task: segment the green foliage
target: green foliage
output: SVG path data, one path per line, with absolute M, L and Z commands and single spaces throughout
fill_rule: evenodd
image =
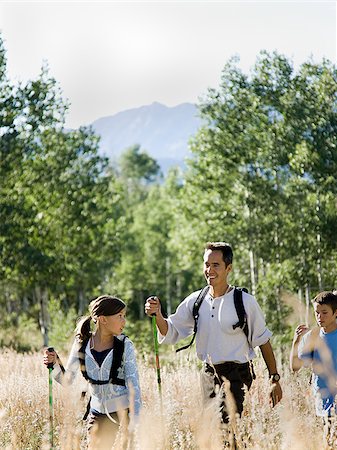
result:
M 65 351 L 69 350 L 69 349 L 74 337 L 74 331 L 76 324 L 78 316 L 73 306 L 69 308 L 65 308 L 60 299 L 51 298 L 49 302 L 49 313 L 51 318 L 50 323 L 50 329 L 49 333 L 50 343 L 49 345 L 55 348 L 57 352 L 61 351 Z
M 128 202 L 129 202 L 128 215 L 126 221 L 127 228 L 126 237 L 121 253 L 121 259 L 105 286 L 105 290 L 118 293 L 127 303 L 133 317 L 143 318 L 144 304 L 147 297 L 154 294 L 163 299 L 163 305 L 166 310 L 172 309 L 172 305 L 176 306 L 181 299 L 181 286 L 184 280 L 177 268 L 177 259 L 171 245 L 172 241 L 171 235 L 175 225 L 175 202 L 180 188 L 178 178 L 178 174 L 172 171 L 168 178 L 167 184 L 155 184 L 145 187 L 141 185 L 139 180 L 132 180 L 138 187 L 133 191 L 129 191 Z M 142 202 L 139 201 L 140 191 L 142 196 Z
M 150 354 L 153 352 L 153 337 L 151 323 L 151 319 L 146 316 L 143 320 L 132 320 L 131 318 L 127 320 L 127 323 L 124 331 L 127 336 L 131 339 L 135 346 L 139 355 Z
M 337 111 L 336 107 L 337 81 L 337 69 L 325 59 L 320 65 L 306 61 L 296 73 L 291 63 L 282 54 L 261 52 L 250 74 L 246 75 L 238 68 L 236 59 L 229 61 L 224 68 L 219 88 L 209 90 L 199 106 L 201 116 L 206 124 L 198 132 L 191 142 L 193 156 L 190 160 L 178 201 L 180 211 L 175 230 L 175 241 L 188 265 L 197 267 L 201 243 L 210 240 L 225 240 L 233 245 L 234 253 L 234 282 L 249 287 L 262 303 L 270 326 L 279 333 L 285 329 L 282 325 L 288 310 L 281 300 L 283 286 L 297 291 L 307 285 L 323 288 L 323 283 L 329 286 L 336 280 L 336 255 L 335 240 L 332 236 L 337 217 L 336 200 L 336 177 L 331 174 L 337 170 Z
M 49 328 L 51 343 L 56 346 L 66 346 L 77 316 L 85 311 L 89 299 L 104 292 L 118 295 L 126 301 L 131 319 L 144 318 L 144 301 L 149 295 L 158 294 L 166 311 L 171 312 L 187 294 L 203 286 L 202 255 L 205 242 L 212 240 L 230 242 L 234 250 L 234 269 L 230 282 L 246 287 L 256 295 L 264 310 L 269 325 L 277 335 L 287 336 L 286 318 L 290 309 L 281 301 L 284 290 L 295 292 L 309 286 L 316 292 L 325 287 L 331 289 L 337 285 L 336 207 L 337 137 L 337 68 L 325 59 L 319 65 L 307 60 L 296 71 L 291 61 L 276 53 L 260 52 L 249 74 L 243 73 L 234 58 L 225 64 L 218 88 L 210 89 L 200 101 L 199 111 L 204 124 L 190 141 L 192 155 L 183 174 L 174 168 L 162 181 L 157 162 L 137 145 L 125 150 L 115 168 L 98 153 L 99 139 L 89 127 L 71 131 L 64 129 L 64 119 L 68 106 L 57 83 L 44 66 L 36 79 L 15 86 L 6 77 L 6 51 L 0 37 L 0 216 L 0 260 L 2 327 L 9 332 L 1 338 L 2 345 L 40 346 L 32 339 L 24 340 L 17 327 L 25 326 L 33 334 L 38 319 L 42 330 Z M 133 339 L 143 349 L 151 348 L 146 319 L 128 325 Z
M 288 327 L 287 320 L 288 315 L 292 312 L 292 309 L 287 305 L 283 303 L 281 305 L 280 300 L 282 293 L 280 286 L 287 285 L 286 272 L 284 269 L 276 264 L 270 264 L 266 270 L 263 278 L 258 283 L 256 295 L 265 314 L 267 324 L 273 333 L 282 336 L 285 334 Z
M 35 318 L 30 317 L 25 313 L 21 313 L 17 318 L 16 324 L 13 326 L 14 318 L 14 314 L 5 316 L 2 321 L 0 333 L 0 348 L 9 348 L 18 352 L 31 352 L 40 350 L 42 346 L 42 340 Z
M 121 155 L 119 163 L 122 177 L 126 180 L 130 182 L 139 182 L 143 180 L 146 182 L 153 182 L 159 174 L 160 167 L 156 161 L 148 155 L 146 151 L 141 151 L 141 146 L 137 144 L 125 150 Z
M 108 160 L 98 154 L 98 138 L 89 127 L 71 131 L 65 130 L 64 121 L 67 105 L 55 80 L 49 76 L 48 68 L 43 67 L 38 78 L 14 87 L 5 76 L 1 78 L 0 139 L 0 177 L 2 181 L 0 188 L 0 247 L 0 277 L 5 288 L 0 302 L 6 306 L 6 292 L 11 290 L 16 299 L 16 310 L 18 310 L 23 296 L 27 299 L 26 309 L 40 309 L 39 320 L 42 331 L 48 326 L 48 295 L 61 298 L 66 295 L 72 305 L 81 312 L 84 308 L 85 298 L 92 295 L 119 259 L 118 246 L 123 234 L 123 216 L 124 211 L 122 187 L 108 164 Z M 0 73 L 6 74 L 5 51 L 0 37 Z

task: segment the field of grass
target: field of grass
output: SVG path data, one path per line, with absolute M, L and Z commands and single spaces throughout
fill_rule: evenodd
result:
M 223 448 L 224 431 L 220 429 L 214 408 L 205 408 L 202 401 L 199 379 L 199 368 L 192 352 L 177 356 L 169 353 L 161 359 L 162 391 L 162 402 L 158 391 L 156 373 L 152 357 L 139 357 L 139 367 L 143 401 L 143 408 L 138 427 L 135 432 L 132 448 L 144 450 L 183 450 L 202 449 L 217 450 Z M 320 421 L 315 416 L 310 391 L 308 371 L 294 375 L 290 374 L 286 364 L 281 368 L 284 397 L 280 405 L 273 409 L 268 404 L 269 381 L 263 361 L 258 357 L 255 364 L 257 378 L 247 396 L 244 416 L 232 425 L 236 430 L 239 448 L 262 450 L 291 449 L 302 450 L 319 450 L 323 448 L 322 441 L 323 429 Z M 1 351 L 0 356 L 0 448 L 9 449 L 49 449 L 48 372 L 42 362 L 42 353 L 20 354 L 11 351 Z M 85 384 L 80 374 L 71 390 L 63 388 L 54 382 L 53 386 L 54 398 L 55 448 L 66 449 L 76 449 L 85 448 L 85 425 L 81 419 L 87 402 L 80 399 Z

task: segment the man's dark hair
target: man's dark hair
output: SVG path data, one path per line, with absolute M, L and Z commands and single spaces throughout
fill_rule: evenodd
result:
M 205 251 L 208 250 L 220 250 L 222 253 L 225 264 L 227 266 L 232 263 L 233 259 L 233 252 L 231 247 L 229 243 L 223 242 L 208 242 L 205 247 Z
M 322 305 L 330 305 L 334 313 L 337 309 L 337 295 L 330 291 L 324 291 L 320 293 L 312 300 L 312 303 L 316 303 Z

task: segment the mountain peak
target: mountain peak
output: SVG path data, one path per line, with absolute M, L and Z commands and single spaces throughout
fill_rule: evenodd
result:
M 151 104 L 142 106 L 135 108 L 122 111 L 110 116 L 102 117 L 91 124 L 96 133 L 101 137 L 100 148 L 101 153 L 113 159 L 118 158 L 123 151 L 134 144 L 139 144 L 142 150 L 147 151 L 160 165 L 162 160 L 176 161 L 180 165 L 188 153 L 188 142 L 191 136 L 194 135 L 201 124 L 201 120 L 197 116 L 197 109 L 195 105 L 190 103 L 184 103 L 171 107 L 158 102 L 154 102 Z

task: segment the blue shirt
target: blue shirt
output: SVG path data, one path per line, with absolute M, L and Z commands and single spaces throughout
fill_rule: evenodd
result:
M 337 330 L 326 334 L 321 328 L 316 339 L 312 338 L 313 343 L 310 349 L 310 338 L 312 335 L 312 331 L 305 334 L 302 339 L 298 351 L 298 357 L 303 361 L 306 366 L 312 364 L 313 375 L 312 380 L 312 384 L 315 397 L 316 413 L 319 416 L 331 415 L 332 407 L 337 412 L 335 397 L 337 393 Z

